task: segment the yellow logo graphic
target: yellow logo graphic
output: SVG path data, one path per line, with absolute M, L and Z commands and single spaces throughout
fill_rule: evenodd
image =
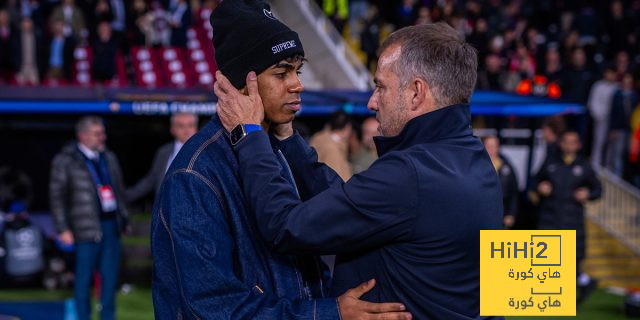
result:
M 576 237 L 575 230 L 482 230 L 480 236 L 480 315 L 485 316 L 572 316 L 576 315 Z

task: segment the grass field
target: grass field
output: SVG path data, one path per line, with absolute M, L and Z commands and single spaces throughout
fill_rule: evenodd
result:
M 623 309 L 623 297 L 608 293 L 603 290 L 597 290 L 589 298 L 579 309 L 577 317 L 508 317 L 509 320 L 516 319 L 566 319 L 571 318 L 589 320 L 599 320 L 603 319 L 610 320 L 619 320 L 629 319 L 624 316 Z M 128 294 L 118 293 L 117 302 L 117 319 L 122 320 L 142 320 L 153 319 L 153 311 L 151 297 L 151 290 L 148 288 L 139 288 L 135 287 Z M 0 290 L 0 301 L 39 301 L 62 300 L 71 297 L 72 293 L 68 291 L 24 290 Z
M 144 320 L 153 319 L 153 309 L 151 295 L 151 290 L 148 288 L 133 288 L 130 292 L 126 294 L 119 292 L 117 296 L 117 319 L 122 320 Z M 72 297 L 72 291 L 51 291 L 38 289 L 20 290 L 10 290 L 0 289 L 0 302 L 7 301 L 57 301 L 66 299 Z M 98 319 L 94 310 L 94 319 Z

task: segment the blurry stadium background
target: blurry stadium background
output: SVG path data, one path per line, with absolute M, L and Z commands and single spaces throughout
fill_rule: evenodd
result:
M 597 170 L 604 187 L 604 197 L 588 206 L 586 271 L 599 281 L 600 288 L 579 310 L 579 319 L 625 319 L 625 303 L 638 305 L 640 281 L 640 164 L 637 156 L 640 139 L 640 109 L 637 102 L 640 83 L 640 0 L 611 1 L 501 0 L 271 0 L 273 14 L 299 33 L 308 59 L 301 77 L 306 88 L 296 125 L 307 138 L 322 128 L 330 113 L 342 110 L 351 116 L 355 130 L 364 118 L 373 115 L 366 109 L 380 43 L 395 29 L 419 23 L 447 22 L 479 50 L 479 79 L 471 104 L 476 136 L 499 135 L 503 154 L 514 164 L 521 202 L 516 219 L 516 228 L 530 228 L 535 225 L 535 212 L 526 205 L 530 179 L 545 158 L 546 144 L 541 125 L 552 121 L 580 132 L 585 156 L 592 156 L 594 113 L 608 113 L 616 102 L 623 103 L 623 114 L 617 113 L 629 138 L 624 151 L 611 154 L 623 162 L 622 170 L 601 161 Z M 99 115 L 106 120 L 108 147 L 118 155 L 128 187 L 140 179 L 149 169 L 156 148 L 170 140 L 169 115 L 178 111 L 199 113 L 202 126 L 215 111 L 216 99 L 212 89 L 216 67 L 209 16 L 219 2 L 215 0 L 4 0 L 0 2 L 0 200 L 9 185 L 19 182 L 26 186 L 20 196 L 25 198 L 32 222 L 52 241 L 56 237 L 48 206 L 48 182 L 51 159 L 65 143 L 74 138 L 74 124 L 82 115 Z M 36 279 L 0 282 L 0 316 L 13 315 L 28 319 L 62 319 L 70 308 L 72 274 L 68 273 L 69 253 L 54 246 L 47 249 L 47 270 Z M 148 236 L 152 197 L 132 204 L 134 234 L 125 237 L 118 308 L 118 319 L 152 319 L 150 291 L 151 265 Z M 619 99 L 610 99 L 612 105 L 601 105 L 594 83 L 600 82 L 606 69 L 614 72 Z

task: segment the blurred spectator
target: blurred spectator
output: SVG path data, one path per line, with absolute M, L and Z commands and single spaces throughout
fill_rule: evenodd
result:
M 398 5 L 396 10 L 397 18 L 396 24 L 399 29 L 403 27 L 413 25 L 413 21 L 415 20 L 416 16 L 416 12 L 415 8 L 416 4 L 416 0 L 402 0 Z
M 601 196 L 602 189 L 594 171 L 586 160 L 579 156 L 581 144 L 578 134 L 573 131 L 567 131 L 560 137 L 560 148 L 562 152 L 562 156 L 556 159 L 552 159 L 543 166 L 536 176 L 537 186 L 537 191 L 541 198 L 541 207 L 538 225 L 539 230 L 576 230 L 577 285 L 580 290 L 577 299 L 580 304 L 596 287 L 597 282 L 585 273 L 581 273 L 580 264 L 585 255 L 584 205 L 589 200 L 595 200 Z
M 491 54 L 485 57 L 484 68 L 479 71 L 478 76 L 478 83 L 477 88 L 483 90 L 487 90 L 502 91 L 504 88 L 504 84 L 506 80 L 506 75 L 503 68 L 502 64 L 502 60 L 497 54 Z
M 596 45 L 602 31 L 602 26 L 601 21 L 595 11 L 592 7 L 588 5 L 584 5 L 575 19 L 573 23 L 573 28 L 577 30 L 579 34 L 579 42 L 581 46 Z
M 487 60 L 484 58 L 487 56 L 488 48 L 490 41 L 488 30 L 488 26 L 485 19 L 480 18 L 476 22 L 475 28 L 473 30 L 466 40 L 473 46 L 478 50 L 478 61 L 481 63 Z
M 51 29 L 55 29 L 55 24 L 59 21 L 63 21 L 63 33 L 65 37 L 74 36 L 76 41 L 80 41 L 87 36 L 84 14 L 82 12 L 75 4 L 74 0 L 63 0 L 61 4 L 54 9 L 49 20 Z
M 134 0 L 130 8 L 130 12 L 127 16 L 127 24 L 130 31 L 130 41 L 132 45 L 137 46 L 142 46 L 146 44 L 145 38 L 145 34 L 143 31 L 143 26 L 145 22 L 146 16 L 148 12 L 147 2 L 144 0 Z
M 113 14 L 113 17 L 111 25 L 112 32 L 112 36 L 117 44 L 118 48 L 127 48 L 128 46 L 124 40 L 126 29 L 127 28 L 126 21 L 126 8 L 124 0 L 110 0 L 110 7 Z
M 508 73 L 509 71 L 509 79 L 506 85 L 509 91 L 512 91 L 521 80 L 526 79 L 531 79 L 535 75 L 536 65 L 535 59 L 532 57 L 527 48 L 523 43 L 520 42 L 516 44 L 516 51 L 511 56 L 509 60 Z
M 506 230 L 512 228 L 514 224 L 518 209 L 518 185 L 515 171 L 513 166 L 500 152 L 500 144 L 499 139 L 495 136 L 488 136 L 483 139 L 485 148 L 500 179 L 502 190 L 504 215 L 503 218 L 503 226 Z
M 185 48 L 187 43 L 187 37 L 186 33 L 188 28 L 191 24 L 191 11 L 189 6 L 186 0 L 176 0 L 172 5 L 170 9 L 170 17 L 169 21 L 171 28 L 171 40 L 170 42 L 172 46 L 180 47 Z
M 33 197 L 33 190 L 31 180 L 25 173 L 10 166 L 0 166 L 0 215 L 4 212 L 9 212 L 13 204 L 16 202 L 22 203 L 25 207 L 29 207 L 30 204 Z
M 11 20 L 16 24 L 20 23 L 23 17 L 29 17 L 33 22 L 36 30 L 42 31 L 44 28 L 44 18 L 42 10 L 42 6 L 38 0 L 18 0 L 16 1 L 9 1 L 8 6 L 9 12 L 10 10 Z M 19 25 L 15 26 L 19 28 Z
M 40 79 L 39 74 L 42 69 L 42 38 L 40 32 L 36 30 L 32 20 L 26 16 L 21 19 L 21 26 L 19 34 L 13 47 L 14 52 L 13 53 L 15 65 L 18 69 L 18 73 L 16 75 L 16 80 L 19 85 L 23 85 L 27 84 L 32 85 L 38 85 Z
M 98 81 L 102 81 L 111 80 L 115 73 L 115 59 L 117 48 L 117 44 L 112 34 L 111 23 L 107 21 L 103 21 L 98 24 L 98 37 L 94 45 L 93 78 Z
M 377 61 L 378 51 L 380 43 L 380 21 L 379 12 L 377 6 L 370 6 L 365 19 L 363 29 L 360 35 L 360 40 L 361 48 L 366 55 L 366 67 L 370 70 L 376 65 Z
M 574 49 L 572 53 L 570 66 L 564 70 L 561 85 L 563 92 L 563 97 L 568 100 L 580 103 L 586 104 L 591 84 L 595 81 L 594 76 L 587 64 L 586 55 L 584 49 L 580 47 Z
M 561 117 L 557 116 L 548 118 L 543 122 L 541 128 L 543 136 L 546 146 L 545 158 L 544 162 L 548 162 L 554 159 L 561 159 L 561 153 L 559 145 L 559 138 L 565 130 L 565 123 Z
M 64 31 L 64 22 L 61 20 L 57 20 L 53 22 L 52 31 L 52 37 L 49 45 L 47 58 L 48 64 L 47 78 L 51 80 L 59 80 L 63 79 L 70 80 L 72 70 L 73 56 L 75 48 L 75 42 L 73 36 L 65 36 Z
M 151 8 L 144 17 L 140 20 L 140 29 L 145 33 L 145 42 L 147 46 L 168 46 L 170 43 L 171 33 L 169 17 L 168 13 L 157 0 L 151 3 Z
M 316 151 L 318 155 L 318 161 L 324 163 L 330 167 L 346 182 L 352 175 L 352 169 L 348 161 L 348 140 L 352 132 L 352 126 L 348 115 L 342 111 L 333 113 L 330 117 L 324 129 L 312 136 L 309 143 Z
M 10 16 L 7 10 L 2 9 L 0 12 L 0 49 L 0 72 L 0 85 L 4 82 L 10 82 L 14 68 L 12 62 L 11 51 L 7 49 L 11 47 L 12 43 L 15 36 L 10 23 Z
M 103 22 L 111 23 L 113 20 L 113 13 L 110 5 L 108 0 L 97 0 L 97 1 L 93 10 L 91 13 L 91 19 L 88 21 L 90 33 L 90 37 L 89 39 L 91 43 L 96 43 L 98 36 L 98 25 Z
M 591 89 L 587 106 L 593 120 L 593 136 L 591 152 L 591 165 L 596 168 L 602 166 L 602 160 L 604 149 L 604 144 L 606 140 L 609 123 L 609 118 L 613 97 L 618 87 L 616 80 L 616 73 L 613 67 L 606 67 L 603 74 L 603 78 L 595 82 Z
M 54 158 L 51 165 L 50 192 L 51 211 L 62 243 L 75 245 L 76 259 L 75 285 L 74 294 L 78 320 L 89 320 L 91 316 L 91 283 L 94 271 L 98 271 L 101 278 L 100 307 L 100 319 L 115 319 L 115 295 L 117 287 L 120 256 L 120 234 L 128 225 L 128 214 L 124 202 L 124 189 L 121 170 L 115 155 L 105 147 L 106 135 L 102 119 L 95 117 L 84 117 L 77 122 L 76 129 L 77 141 L 65 146 Z
M 361 136 L 362 134 L 360 149 L 351 156 L 351 162 L 353 169 L 353 173 L 356 174 L 368 169 L 374 161 L 378 158 L 373 137 L 380 135 L 378 129 L 379 125 L 377 121 L 374 117 L 369 117 L 363 121 L 361 129 Z
M 326 16 L 330 18 L 333 23 L 340 34 L 343 32 L 347 19 L 349 15 L 349 11 L 348 0 L 322 0 L 322 8 Z
M 572 55 L 575 49 L 579 48 L 579 33 L 575 30 L 570 30 L 563 40 L 561 50 L 563 61 L 568 62 L 572 61 Z
M 367 0 L 349 0 L 349 17 L 348 24 L 349 22 L 350 36 L 355 39 L 362 31 L 363 26 L 363 22 L 367 15 L 369 9 L 369 5 Z
M 127 202 L 133 202 L 152 192 L 157 193 L 162 183 L 165 173 L 173 160 L 187 140 L 197 132 L 198 128 L 198 118 L 195 114 L 189 113 L 177 113 L 171 116 L 170 123 L 170 130 L 174 140 L 161 146 L 156 153 L 153 160 L 150 171 L 139 181 L 132 187 L 125 191 Z
M 629 146 L 629 153 L 628 157 L 630 166 L 631 183 L 638 188 L 640 188 L 640 103 L 635 108 L 632 114 L 631 121 L 631 134 Z
M 546 51 L 544 65 L 544 69 L 542 73 L 548 80 L 550 82 L 558 82 L 561 80 L 562 72 L 563 72 L 562 67 L 560 54 L 556 47 L 548 47 Z
M 620 89 L 616 91 L 613 97 L 609 122 L 609 128 L 606 159 L 606 167 L 615 174 L 622 178 L 624 167 L 629 138 L 632 112 L 639 102 L 637 93 L 634 90 L 634 80 L 631 74 L 627 73 L 623 75 Z
M 419 8 L 417 18 L 414 25 L 418 25 L 432 23 L 431 14 L 431 13 L 428 7 L 424 6 L 423 6 Z
M 609 38 L 609 43 L 608 48 L 610 53 L 619 52 L 635 45 L 637 41 L 637 35 L 638 27 L 636 23 L 637 19 L 631 14 L 625 14 L 623 4 L 620 0 L 611 1 L 610 12 L 606 26 L 608 31 L 607 34 Z
M 627 52 L 625 51 L 619 51 L 621 52 L 617 52 L 615 60 L 617 76 L 618 80 L 621 80 L 624 74 L 630 72 L 631 68 L 629 60 L 629 56 Z

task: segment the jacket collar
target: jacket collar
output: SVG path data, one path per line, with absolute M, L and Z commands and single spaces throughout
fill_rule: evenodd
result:
M 416 117 L 407 122 L 401 133 L 396 136 L 390 137 L 375 137 L 374 139 L 379 156 L 395 150 L 400 150 L 408 148 L 416 144 L 432 142 L 443 139 L 468 135 L 472 135 L 470 109 L 468 104 L 458 104 L 445 107 Z

